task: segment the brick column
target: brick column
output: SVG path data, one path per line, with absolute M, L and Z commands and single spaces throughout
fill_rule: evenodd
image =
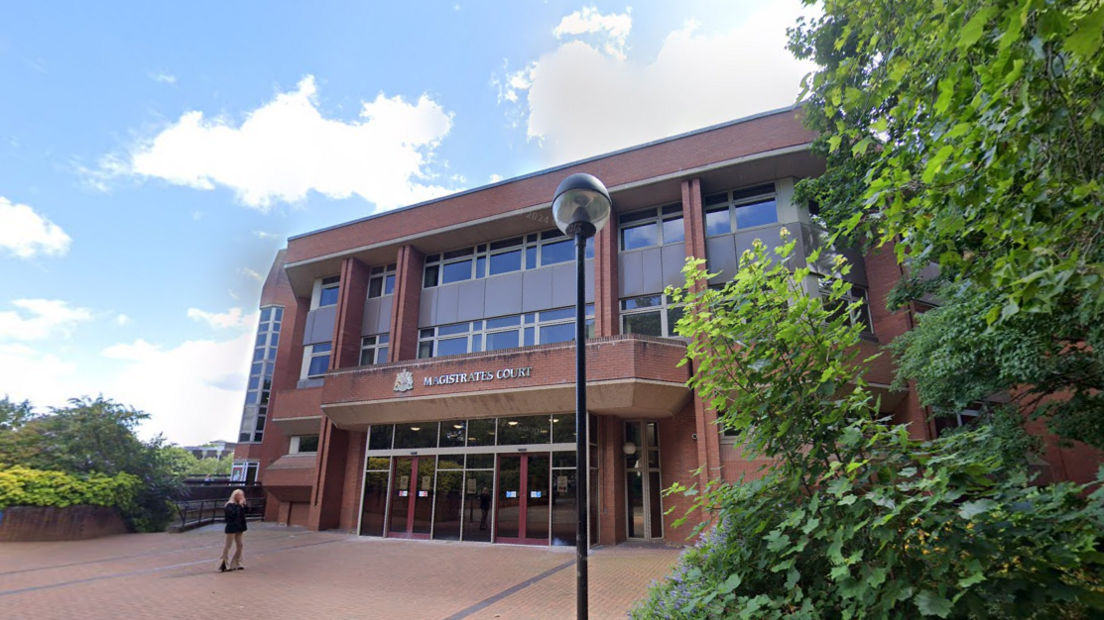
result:
M 349 449 L 349 432 L 337 428 L 329 419 L 324 416 L 321 425 L 319 447 L 317 483 L 312 491 L 312 495 L 308 523 L 309 529 L 320 530 L 339 528 L 343 499 L 347 457 Z
M 410 245 L 400 247 L 397 260 L 395 289 L 393 295 L 390 333 L 389 362 L 417 359 L 418 323 L 424 266 L 424 255 Z
M 619 303 L 617 223 L 617 216 L 613 214 L 608 224 L 595 237 L 595 317 L 597 338 L 619 335 Z
M 708 481 L 722 476 L 720 464 L 719 430 L 716 424 L 716 413 L 704 403 L 700 396 L 694 394 L 693 399 L 697 440 L 696 444 L 698 459 L 698 465 L 701 469 L 698 485 L 703 488 Z M 700 178 L 682 181 L 682 201 L 684 218 L 686 254 L 688 258 L 707 258 L 705 239 L 704 213 L 702 205 Z M 693 290 L 702 292 L 707 286 L 707 282 L 703 280 L 694 284 Z M 691 373 L 697 373 L 697 363 L 692 363 Z
M 604 546 L 624 542 L 627 538 L 625 482 L 625 461 L 622 449 L 624 438 L 623 425 L 625 420 L 611 415 L 600 415 L 599 424 L 603 427 L 600 435 L 602 440 L 599 446 L 600 463 L 599 470 L 601 498 L 600 527 L 600 541 Z
M 369 279 L 369 267 L 359 260 L 351 257 L 343 261 L 340 274 L 340 290 L 334 327 L 333 344 L 329 368 L 332 370 L 359 366 L 359 360 L 362 324 Z

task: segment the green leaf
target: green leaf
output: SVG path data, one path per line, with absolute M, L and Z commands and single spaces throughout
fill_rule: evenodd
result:
M 1084 18 L 1078 21 L 1074 33 L 1065 40 L 1065 48 L 1072 53 L 1088 58 L 1095 54 L 1099 50 L 1104 39 L 1104 5 L 1101 6 Z
M 983 499 L 979 500 L 966 502 L 961 505 L 958 512 L 959 516 L 964 519 L 969 520 L 978 515 L 988 511 L 997 506 L 996 502 L 989 499 Z
M 930 590 L 923 590 L 916 596 L 915 601 L 917 606 L 922 615 L 927 616 L 937 616 L 941 618 L 947 618 L 953 608 L 951 601 L 940 595 Z
M 960 51 L 965 51 L 974 45 L 981 37 L 984 31 L 985 26 L 994 9 L 993 7 L 987 6 L 978 11 L 962 28 L 959 33 L 958 47 Z
M 931 183 L 935 177 L 942 169 L 944 162 L 955 152 L 955 147 L 950 145 L 946 145 L 939 150 L 934 157 L 930 159 L 922 176 L 923 183 Z

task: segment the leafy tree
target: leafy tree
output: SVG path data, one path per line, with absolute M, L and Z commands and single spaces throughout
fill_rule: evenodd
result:
M 225 476 L 231 474 L 232 458 L 226 457 L 221 459 L 213 458 L 198 458 L 188 450 L 175 445 L 169 445 L 162 449 L 170 464 L 170 468 L 176 476 L 183 478 L 193 476 Z
M 29 400 L 25 400 L 21 402 L 12 402 L 8 396 L 0 399 L 0 433 L 12 431 L 22 427 L 29 421 L 34 418 L 34 413 L 33 408 Z
M 797 56 L 814 60 L 821 67 L 807 79 L 806 122 L 820 133 L 814 149 L 826 158 L 827 174 L 798 184 L 798 199 L 817 203 L 824 220 L 839 232 L 874 245 L 894 243 L 897 255 L 917 276 L 921 267 L 937 263 L 941 276 L 931 283 L 915 278 L 902 287 L 898 300 L 939 289 L 944 307 L 921 320 L 918 329 L 899 345 L 904 378 L 915 379 L 926 403 L 950 409 L 975 397 L 1030 386 L 1019 411 L 1047 417 L 1052 430 L 1065 437 L 1104 448 L 1104 146 L 1104 3 L 1099 0 L 973 0 L 966 2 L 906 0 L 824 0 L 822 17 L 801 23 L 791 33 L 791 48 Z M 953 324 L 958 338 L 939 338 L 940 330 Z M 970 351 L 962 344 L 985 340 L 986 346 Z
M 848 266 L 837 262 L 837 277 L 825 299 L 805 295 L 813 273 L 792 261 L 793 241 L 771 256 L 758 241 L 743 257 L 736 278 L 717 291 L 695 285 L 709 278 L 700 260 L 687 264 L 687 289 L 668 291 L 689 309 L 677 325 L 680 335 L 691 337 L 687 357 L 698 365 L 691 384 L 717 412 L 719 423 L 733 432 L 746 453 L 773 461 L 761 479 L 734 485 L 712 483 L 705 489 L 672 488 L 695 498 L 696 508 L 709 511 L 717 526 L 686 552 L 676 569 L 632 614 L 635 619 L 764 618 L 1090 618 L 1104 610 L 1104 493 L 1069 483 L 1044 487 L 1030 485 L 1018 419 L 969 429 L 925 443 L 910 439 L 906 428 L 882 418 L 876 401 L 863 379 L 864 367 L 874 360 L 859 358 L 859 324 L 852 325 L 847 312 L 841 312 Z

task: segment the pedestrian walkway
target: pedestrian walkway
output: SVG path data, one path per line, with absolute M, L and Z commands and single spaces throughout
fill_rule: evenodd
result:
M 252 523 L 246 537 L 244 571 L 220 574 L 216 571 L 223 537 L 218 526 L 180 534 L 131 535 L 65 543 L 11 543 L 0 545 L 0 619 L 11 620 L 178 618 L 182 619 L 236 617 L 264 620 L 284 618 L 458 620 L 571 619 L 575 614 L 575 549 L 373 539 Z M 665 574 L 677 559 L 677 549 L 629 544 L 596 550 L 589 559 L 591 619 L 624 618 L 634 601 L 643 596 L 649 583 Z

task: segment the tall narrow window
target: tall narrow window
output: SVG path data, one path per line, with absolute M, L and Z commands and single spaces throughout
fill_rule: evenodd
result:
M 322 279 L 319 294 L 317 308 L 325 307 L 337 304 L 339 296 L 339 290 L 340 276 L 332 276 Z
M 396 264 L 389 264 L 391 265 L 373 267 L 370 273 L 368 294 L 368 298 L 374 298 L 392 294 L 394 292 L 395 280 Z

